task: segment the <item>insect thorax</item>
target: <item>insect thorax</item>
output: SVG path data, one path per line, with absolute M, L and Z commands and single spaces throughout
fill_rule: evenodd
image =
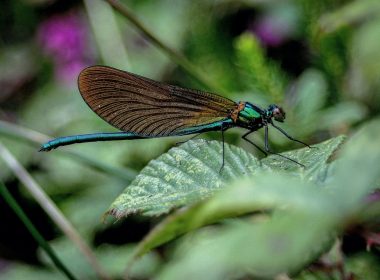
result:
M 241 108 L 243 109 L 239 111 L 237 118 L 237 122 L 247 125 L 251 124 L 252 122 L 261 121 L 263 112 L 263 110 L 254 105 L 250 103 L 246 102 L 244 108 Z

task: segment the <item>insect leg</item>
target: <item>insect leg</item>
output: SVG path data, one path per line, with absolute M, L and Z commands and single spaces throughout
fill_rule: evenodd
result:
M 271 121 L 271 125 L 281 132 L 284 135 L 289 139 L 296 142 L 300 143 L 307 147 L 312 148 L 311 146 L 301 141 L 294 138 L 288 134 L 287 133 L 286 131 L 281 128 L 277 126 L 272 122 Z
M 223 123 L 221 127 L 222 139 L 222 163 L 221 167 L 219 171 L 220 174 L 224 166 L 225 162 L 225 148 L 224 133 L 223 125 Z
M 268 155 L 267 152 L 266 152 L 256 144 L 247 138 L 246 137 L 250 134 L 254 132 L 255 131 L 249 131 L 243 135 L 242 138 L 243 139 L 254 146 L 256 148 L 260 151 L 266 156 Z
M 271 152 L 269 145 L 268 132 L 268 128 L 269 127 L 265 126 L 265 151 L 256 144 L 247 138 L 248 135 L 254 132 L 255 131 L 249 131 L 242 136 L 242 138 L 251 144 L 260 151 L 266 156 L 269 154 L 273 154 L 286 159 L 295 163 L 303 167 L 305 167 L 304 165 L 290 158 L 272 151 Z
M 306 166 L 288 157 L 272 151 L 270 150 L 269 143 L 268 134 L 269 136 L 268 126 L 265 126 L 265 149 L 268 153 L 273 154 L 286 159 L 295 163 L 299 165 L 304 168 Z

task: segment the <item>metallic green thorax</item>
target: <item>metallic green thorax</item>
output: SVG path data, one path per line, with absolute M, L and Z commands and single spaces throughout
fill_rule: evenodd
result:
M 258 108 L 258 107 L 253 105 L 253 104 L 247 102 L 246 104 L 245 102 L 245 106 L 238 114 L 238 122 L 244 123 L 247 124 L 251 123 L 254 119 L 261 119 L 262 115 L 262 109 Z

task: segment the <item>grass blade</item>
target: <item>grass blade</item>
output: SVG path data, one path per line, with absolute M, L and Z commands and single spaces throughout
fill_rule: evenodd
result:
M 155 35 L 123 4 L 116 0 L 106 0 L 109 4 L 121 14 L 128 19 L 130 23 L 150 41 L 162 51 L 171 59 L 181 67 L 193 77 L 209 89 L 221 93 L 225 91 L 216 83 L 207 78 L 207 74 L 203 73 L 193 64 L 185 57 L 170 47 L 168 46 Z
M 20 219 L 36 241 L 51 259 L 54 264 L 56 265 L 57 269 L 61 271 L 67 278 L 73 280 L 77 279 L 61 261 L 47 242 L 35 227 L 31 221 L 11 194 L 3 183 L 4 182 L 0 181 L 0 193 L 8 204 Z
M 2 157 L 4 161 L 14 174 L 24 185 L 34 198 L 54 222 L 79 249 L 94 269 L 100 279 L 109 279 L 98 262 L 94 254 L 90 248 L 75 229 L 73 225 L 69 222 L 52 200 L 43 192 L 41 187 L 37 183 L 18 161 L 14 157 L 4 145 L 0 141 L 0 157 Z

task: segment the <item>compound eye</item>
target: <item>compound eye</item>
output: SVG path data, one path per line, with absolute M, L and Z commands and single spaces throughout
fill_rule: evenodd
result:
M 273 111 L 273 116 L 276 121 L 280 122 L 284 122 L 285 118 L 285 114 L 286 115 L 284 111 L 281 107 L 276 107 Z

